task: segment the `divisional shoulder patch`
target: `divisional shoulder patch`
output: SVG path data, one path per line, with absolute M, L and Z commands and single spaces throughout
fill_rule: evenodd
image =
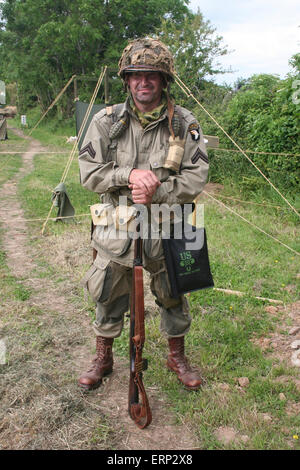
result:
M 96 152 L 93 147 L 92 142 L 90 142 L 82 148 L 80 150 L 79 154 L 80 156 L 84 154 L 86 151 L 94 160 L 96 153 Z
M 191 159 L 191 162 L 194 164 L 201 158 L 204 162 L 208 164 L 209 162 L 207 155 L 199 148 L 197 148 L 196 152 L 194 154 Z
M 199 125 L 196 123 L 191 123 L 188 128 L 188 132 L 189 132 L 191 136 L 194 141 L 198 141 L 200 138 L 200 134 Z

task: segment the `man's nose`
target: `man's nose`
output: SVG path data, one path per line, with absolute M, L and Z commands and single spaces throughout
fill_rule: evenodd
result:
M 141 84 L 143 85 L 147 85 L 149 82 L 148 76 L 147 74 L 143 74 L 142 76 L 141 74 Z

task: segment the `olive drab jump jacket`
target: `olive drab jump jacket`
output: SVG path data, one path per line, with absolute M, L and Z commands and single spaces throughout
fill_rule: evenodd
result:
M 162 183 L 157 189 L 152 199 L 152 203 L 159 204 L 165 203 L 169 205 L 191 203 L 202 191 L 206 182 L 209 165 L 202 131 L 197 121 L 190 111 L 180 106 L 175 105 L 175 112 L 179 115 L 180 121 L 179 137 L 184 144 L 184 152 L 179 172 L 175 173 L 164 166 L 168 154 L 170 133 L 168 125 L 168 110 L 164 112 L 159 119 L 143 128 L 131 108 L 127 99 L 125 103 L 113 106 L 116 111 L 111 115 L 104 109 L 97 113 L 93 118 L 84 139 L 79 155 L 79 163 L 81 184 L 87 189 L 102 195 L 102 202 L 111 204 L 116 207 L 119 203 L 119 196 L 127 196 L 129 204 L 132 204 L 131 192 L 128 187 L 130 173 L 133 168 L 152 170 Z M 109 133 L 114 121 L 118 121 L 126 117 L 128 125 L 118 137 L 110 140 Z M 110 259 L 115 257 L 112 253 Z

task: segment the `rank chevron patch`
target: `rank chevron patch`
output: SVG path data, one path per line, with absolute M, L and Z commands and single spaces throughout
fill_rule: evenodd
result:
M 204 155 L 206 154 L 199 149 L 201 148 L 197 148 L 197 149 L 194 155 L 192 156 L 191 161 L 194 164 L 201 158 L 204 162 L 208 164 L 208 159 L 207 155 Z
M 96 152 L 93 147 L 92 142 L 89 142 L 87 145 L 82 148 L 81 149 L 79 153 L 80 156 L 86 152 L 94 159 L 96 154 Z

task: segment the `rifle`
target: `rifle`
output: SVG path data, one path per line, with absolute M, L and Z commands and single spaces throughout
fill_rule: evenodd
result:
M 152 415 L 148 400 L 142 379 L 142 371 L 147 369 L 148 364 L 146 359 L 141 358 L 145 339 L 144 312 L 143 268 L 142 261 L 142 240 L 140 237 L 135 240 L 134 253 L 133 279 L 132 284 L 132 293 L 130 313 L 130 338 L 129 342 L 130 356 L 130 373 L 129 388 L 128 411 L 130 416 L 138 427 L 142 429 L 149 425 L 152 420 Z M 141 404 L 139 401 L 139 394 L 141 398 Z

